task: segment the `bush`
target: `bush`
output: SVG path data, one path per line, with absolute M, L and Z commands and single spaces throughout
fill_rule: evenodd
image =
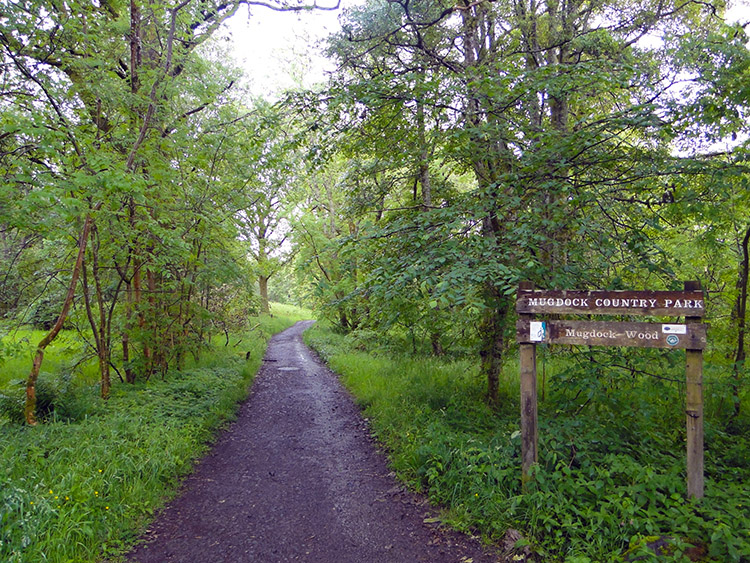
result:
M 37 402 L 36 409 L 36 416 L 39 421 L 46 422 L 54 419 L 64 421 L 74 421 L 79 420 L 91 413 L 92 400 L 84 400 L 84 390 L 73 385 L 70 374 L 56 378 L 51 374 L 45 372 L 40 375 L 35 386 Z M 24 422 L 24 416 L 26 380 L 14 380 L 9 383 L 4 390 L 0 391 L 0 417 L 5 417 L 8 421 L 19 424 Z

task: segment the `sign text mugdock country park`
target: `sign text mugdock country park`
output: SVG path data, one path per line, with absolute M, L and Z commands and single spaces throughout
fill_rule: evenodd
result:
M 687 467 L 688 495 L 696 497 L 703 497 L 703 409 L 702 386 L 702 351 L 706 345 L 706 326 L 700 322 L 705 312 L 704 296 L 697 282 L 685 282 L 685 291 L 592 291 L 536 290 L 529 284 L 522 284 L 518 292 L 516 306 L 519 317 L 516 328 L 516 339 L 520 346 L 522 462 L 523 475 L 527 478 L 530 467 L 537 462 L 536 344 L 645 347 L 686 350 L 686 373 Z M 612 315 L 631 316 L 684 317 L 684 323 L 672 323 L 616 321 L 566 320 L 558 318 L 565 315 Z

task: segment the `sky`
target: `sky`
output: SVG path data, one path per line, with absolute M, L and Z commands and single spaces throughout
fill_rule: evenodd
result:
M 750 21 L 750 0 L 729 0 L 729 8 L 727 14 L 727 19 L 731 21 L 739 21 L 746 22 Z
M 326 69 L 332 70 L 330 62 L 326 61 L 322 52 L 324 45 L 323 38 L 339 29 L 338 18 L 342 8 L 334 11 L 322 10 L 298 13 L 288 12 L 278 12 L 262 7 L 252 7 L 249 11 L 242 7 L 228 23 L 232 38 L 234 58 L 245 70 L 250 82 L 251 91 L 258 96 L 270 97 L 285 88 L 302 86 L 309 87 L 324 79 Z M 341 0 L 341 6 L 346 7 L 355 4 L 357 0 Z M 319 0 L 321 4 L 335 5 L 335 0 Z

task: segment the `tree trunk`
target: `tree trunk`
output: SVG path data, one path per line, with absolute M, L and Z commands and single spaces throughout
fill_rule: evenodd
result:
M 106 326 L 106 315 L 98 272 L 97 244 L 93 244 L 91 269 L 95 282 L 95 291 L 99 313 L 99 324 L 95 319 L 90 296 L 90 290 L 87 273 L 87 265 L 85 260 L 81 267 L 84 303 L 88 320 L 91 327 L 98 359 L 101 383 L 101 397 L 108 400 L 111 385 L 109 367 L 110 358 Z
M 440 357 L 444 355 L 444 349 L 442 345 L 441 336 L 439 332 L 434 331 L 430 333 L 430 338 L 433 355 L 437 357 Z
M 126 292 L 126 305 L 125 326 L 121 336 L 124 369 L 127 383 L 134 384 L 136 379 L 135 372 L 130 364 L 130 350 L 129 333 L 132 327 L 133 290 L 131 283 L 127 283 Z
M 495 409 L 499 403 L 499 378 L 502 367 L 503 356 L 505 348 L 504 334 L 505 330 L 505 321 L 509 308 L 509 299 L 495 297 L 493 288 L 487 288 L 488 295 L 486 301 L 494 302 L 494 306 L 486 311 L 479 327 L 481 368 L 481 372 L 487 381 L 487 395 L 489 404 Z
M 156 300 L 157 290 L 157 286 L 155 274 L 152 268 L 147 268 L 146 272 L 148 312 L 150 317 L 150 329 L 147 333 L 148 343 L 147 342 L 148 353 L 143 352 L 146 357 L 146 378 L 149 379 L 159 366 L 160 361 L 161 347 L 165 344 L 160 341 L 159 320 L 159 313 Z M 154 249 L 155 248 L 151 247 L 147 250 L 149 255 L 153 255 Z
M 268 276 L 260 275 L 258 279 L 259 290 L 261 303 L 261 312 L 266 314 L 270 314 L 270 308 L 268 294 L 268 284 L 269 278 Z
M 741 377 L 745 370 L 746 352 L 745 340 L 746 336 L 746 321 L 748 290 L 748 277 L 750 270 L 750 226 L 747 226 L 741 245 L 742 258 L 739 269 L 737 284 L 737 296 L 732 316 L 737 326 L 737 340 L 735 357 L 733 365 L 733 371 L 734 381 L 732 385 L 732 391 L 734 407 L 733 412 L 734 417 L 739 416 L 741 407 L 740 394 L 740 383 Z
M 426 128 L 424 103 L 420 100 L 416 100 L 417 106 L 416 110 L 417 114 L 417 122 L 419 147 L 418 168 L 419 181 L 421 185 L 422 201 L 422 206 L 423 210 L 429 209 L 432 204 L 432 197 L 431 180 L 429 168 L 430 160 L 430 153 L 429 146 L 427 142 L 427 133 Z M 419 83 L 420 87 L 424 87 L 420 78 Z
M 26 385 L 26 398 L 24 412 L 26 423 L 31 426 L 37 425 L 37 421 L 35 416 L 36 402 L 35 386 L 43 361 L 45 349 L 57 336 L 61 330 L 66 319 L 75 296 L 75 291 L 83 262 L 90 232 L 93 221 L 91 214 L 86 216 L 79 240 L 79 247 L 77 256 L 72 272 L 71 279 L 61 312 L 55 324 L 47 335 L 38 344 L 31 371 L 28 377 Z M 98 209 L 101 205 L 97 205 L 94 210 Z
M 97 303 L 99 311 L 99 336 L 98 341 L 99 347 L 98 352 L 100 368 L 101 384 L 101 395 L 103 399 L 108 400 L 111 388 L 110 369 L 110 353 L 108 333 L 108 321 L 106 307 L 99 272 L 99 240 L 96 225 L 92 225 L 92 273 L 94 280 Z M 91 327 L 95 330 L 95 326 Z

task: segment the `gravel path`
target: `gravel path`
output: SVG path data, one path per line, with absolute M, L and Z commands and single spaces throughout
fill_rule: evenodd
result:
M 481 547 L 478 540 L 423 521 L 436 515 L 425 501 L 399 485 L 387 468 L 384 455 L 378 451 L 356 406 L 333 374 L 304 345 L 300 335 L 312 322 L 302 322 L 273 338 L 248 400 L 242 406 L 237 420 L 220 437 L 210 454 L 198 464 L 195 471 L 184 483 L 180 496 L 164 509 L 144 537 L 144 542 L 129 555 L 129 561 L 143 563 L 183 562 L 188 563 L 272 563 L 294 561 L 333 563 L 496 562 L 500 560 Z

